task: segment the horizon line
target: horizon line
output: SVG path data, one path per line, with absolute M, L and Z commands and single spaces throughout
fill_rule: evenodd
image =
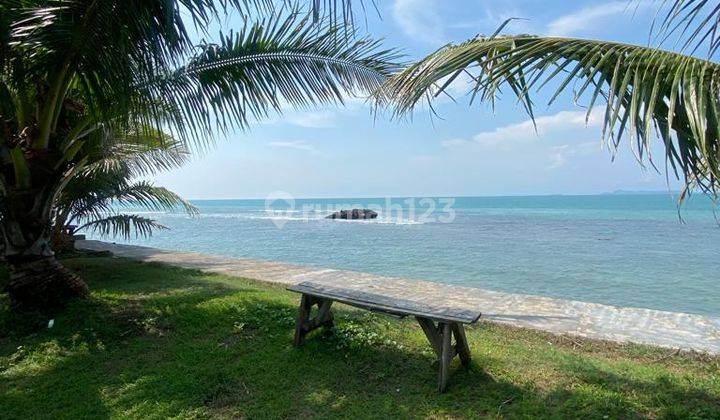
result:
M 292 197 L 296 200 L 318 200 L 341 199 L 358 199 L 411 198 L 495 198 L 522 197 L 541 197 L 564 196 L 570 197 L 577 196 L 627 195 L 671 195 L 679 194 L 681 191 L 651 190 L 624 190 L 620 189 L 612 192 L 584 193 L 557 193 L 535 194 L 516 194 L 494 195 L 454 195 L 450 194 L 446 195 L 395 195 L 373 196 L 316 196 Z M 268 197 L 236 197 L 234 198 L 189 198 L 190 201 L 218 201 L 241 200 L 266 200 Z

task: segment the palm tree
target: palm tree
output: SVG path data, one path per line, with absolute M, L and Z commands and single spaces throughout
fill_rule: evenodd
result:
M 2 251 L 11 271 L 7 289 L 13 308 L 54 308 L 70 298 L 87 295 L 87 285 L 56 261 L 50 243 L 53 208 L 66 185 L 86 168 L 94 151 L 105 147 L 116 133 L 133 133 L 140 137 L 154 137 L 159 141 L 171 139 L 201 148 L 231 129 L 247 129 L 250 123 L 280 109 L 282 104 L 298 107 L 341 102 L 346 94 L 373 92 L 395 69 L 396 53 L 381 49 L 377 41 L 356 37 L 356 30 L 347 30 L 348 1 L 312 1 L 309 8 L 291 7 L 284 1 L 281 9 L 274 8 L 272 0 L 7 0 L 0 3 L 0 232 Z M 219 43 L 202 42 L 195 46 L 186 24 L 191 24 L 202 34 L 231 9 L 243 15 L 245 24 L 235 32 L 220 36 Z
M 418 105 L 445 93 L 447 86 L 460 76 L 470 77 L 470 101 L 494 102 L 503 88 L 511 90 L 534 120 L 532 95 L 537 90 L 553 85 L 550 105 L 564 92 L 571 90 L 576 100 L 586 99 L 589 116 L 595 106 L 605 106 L 603 139 L 616 149 L 625 136 L 633 142 L 639 158 L 654 165 L 651 149 L 652 142 L 659 138 L 664 147 L 666 169 L 685 182 L 686 187 L 681 197 L 694 188 L 717 197 L 720 173 L 720 64 L 682 52 L 694 46 L 693 53 L 705 48 L 711 58 L 719 48 L 720 8 L 717 2 L 702 0 L 676 0 L 667 4 L 667 13 L 653 32 L 659 40 L 679 39 L 682 50 L 677 52 L 620 43 L 581 39 L 531 36 L 497 36 L 509 22 L 504 23 L 494 36 L 474 38 L 458 45 L 447 45 L 407 68 L 388 81 L 378 97 L 380 106 L 393 105 L 395 116 L 406 115 Z
M 184 144 L 161 135 L 141 138 L 127 133 L 123 136 L 114 136 L 116 143 L 97 150 L 97 154 L 89 157 L 93 161 L 72 178 L 59 194 L 53 211 L 52 246 L 55 252 L 63 251 L 70 245 L 67 232 L 91 231 L 102 236 L 118 236 L 127 239 L 133 236 L 150 236 L 154 230 L 167 228 L 151 218 L 136 214 L 122 212 L 129 207 L 133 210 L 174 211 L 181 209 L 191 215 L 197 214 L 197 208 L 172 191 L 138 178 L 157 174 L 161 171 L 182 166 L 188 159 L 190 152 Z

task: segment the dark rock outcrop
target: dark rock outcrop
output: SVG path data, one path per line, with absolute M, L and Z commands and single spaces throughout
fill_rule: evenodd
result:
M 350 210 L 343 210 L 337 211 L 325 217 L 328 219 L 333 219 L 356 220 L 373 219 L 377 218 L 378 214 L 377 212 L 367 209 L 354 209 Z

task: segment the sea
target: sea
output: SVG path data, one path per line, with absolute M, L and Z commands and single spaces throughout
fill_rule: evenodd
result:
M 179 212 L 147 212 L 127 210 L 156 220 L 169 229 L 157 231 L 150 237 L 125 240 L 110 237 L 105 240 L 160 248 L 293 263 L 328 268 L 344 269 L 502 291 L 624 306 L 720 316 L 720 226 L 713 203 L 706 196 L 694 195 L 679 209 L 676 196 L 670 193 L 485 197 L 425 197 L 298 199 L 279 193 L 260 200 L 193 200 L 200 213 L 192 216 Z M 379 213 L 378 219 L 353 221 L 331 220 L 324 218 L 335 210 L 366 207 Z

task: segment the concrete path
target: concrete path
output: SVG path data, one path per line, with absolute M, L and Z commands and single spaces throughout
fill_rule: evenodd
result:
M 536 296 L 506 293 L 468 287 L 452 286 L 457 288 L 458 299 L 474 302 L 483 314 L 484 320 L 547 331 L 559 334 L 569 334 L 584 337 L 622 342 L 631 342 L 720 354 L 720 318 L 636 308 L 628 308 Z M 168 251 L 145 247 L 122 245 L 89 240 L 76 242 L 77 248 L 101 251 L 109 251 L 118 256 L 144 261 L 160 262 L 180 267 L 280 284 L 293 284 L 315 277 L 357 278 L 358 280 L 381 276 L 342 270 L 325 269 L 274 262 L 234 258 L 188 252 Z M 396 279 L 403 282 L 409 279 Z M 394 278 L 383 277 L 389 281 Z

